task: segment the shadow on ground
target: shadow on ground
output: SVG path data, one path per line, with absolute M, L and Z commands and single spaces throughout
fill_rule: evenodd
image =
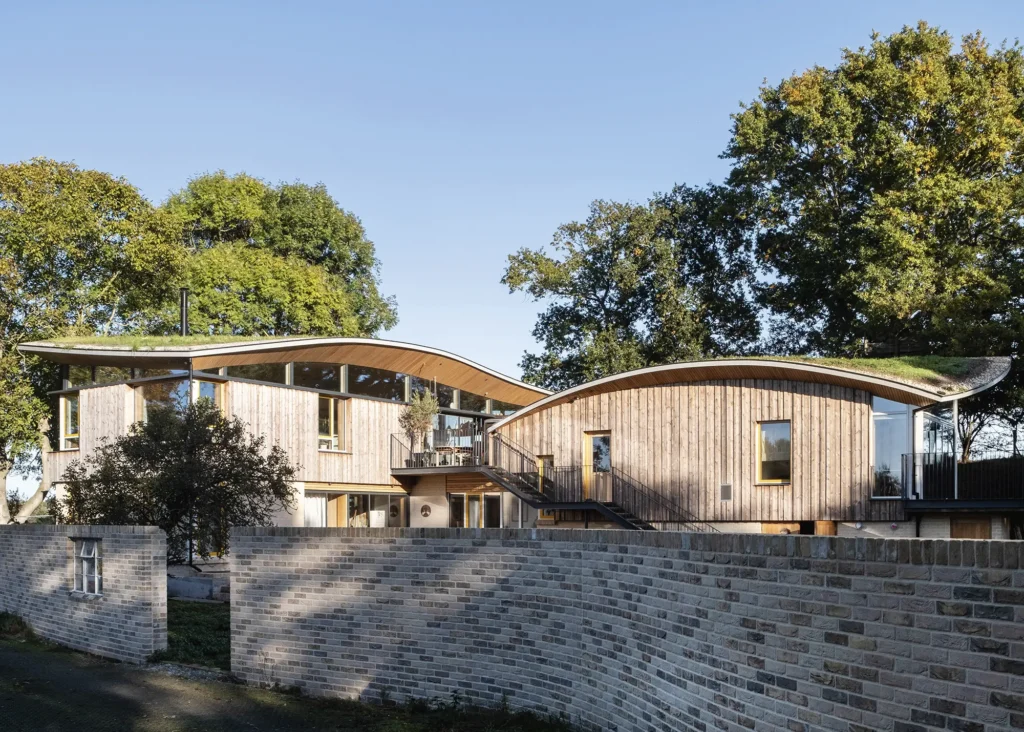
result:
M 0 728 L 5 732 L 181 732 L 185 731 L 224 732 L 239 730 L 344 730 L 354 732 L 481 732 L 492 729 L 507 732 L 562 732 L 570 729 L 563 724 L 546 722 L 530 715 L 512 715 L 491 711 L 456 711 L 452 709 L 394 708 L 347 702 L 327 702 L 218 681 L 178 678 L 124 664 L 114 663 L 29 640 L 0 640 Z

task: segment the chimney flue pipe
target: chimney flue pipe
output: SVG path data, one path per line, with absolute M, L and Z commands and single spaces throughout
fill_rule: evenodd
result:
M 189 302 L 189 288 L 180 288 L 180 336 L 189 336 L 188 316 Z

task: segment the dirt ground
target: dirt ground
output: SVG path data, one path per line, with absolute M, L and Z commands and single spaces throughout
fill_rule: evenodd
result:
M 570 728 L 526 715 L 512 715 L 495 712 L 455 712 L 450 709 L 437 710 L 397 708 L 346 702 L 323 702 L 219 681 L 180 678 L 28 641 L 0 640 L 0 729 L 4 732 L 182 732 L 186 731 L 219 732 L 238 731 L 347 730 L 354 732 L 497 732 L 556 732 Z

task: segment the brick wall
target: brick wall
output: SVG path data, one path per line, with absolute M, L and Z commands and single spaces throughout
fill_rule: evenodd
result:
M 0 610 L 16 614 L 26 620 L 38 635 L 70 647 L 122 661 L 141 663 L 154 651 L 166 648 L 166 542 L 164 533 L 154 527 L 66 526 L 13 526 L 0 526 Z M 101 539 L 103 596 L 91 596 L 73 592 L 73 538 L 97 538 Z
M 393 698 L 447 696 L 454 690 L 477 702 L 496 704 L 505 693 L 513 706 L 559 712 L 604 730 L 819 730 L 917 732 L 936 730 L 978 732 L 1024 728 L 1024 543 L 557 530 L 321 529 L 237 529 L 232 544 L 232 670 L 250 682 L 298 685 L 312 694 L 374 698 L 386 687 Z

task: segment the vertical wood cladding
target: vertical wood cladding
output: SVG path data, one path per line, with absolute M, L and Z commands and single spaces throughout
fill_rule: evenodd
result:
M 268 444 L 278 443 L 300 467 L 296 480 L 314 482 L 398 485 L 391 477 L 389 454 L 391 435 L 402 431 L 398 422 L 404 404 L 356 398 L 349 399 L 350 453 L 318 451 L 318 393 L 238 382 L 229 382 L 226 391 L 226 410 L 249 424 L 254 432 L 266 434 Z
M 871 395 L 865 391 L 817 383 L 771 380 L 726 380 L 635 388 L 587 397 L 534 412 L 503 427 L 501 432 L 534 454 L 554 454 L 556 465 L 582 465 L 584 432 L 606 430 L 612 433 L 612 464 L 656 492 L 671 498 L 697 518 L 708 521 L 902 520 L 902 510 L 899 501 L 871 501 L 873 477 L 870 461 L 872 426 Z M 788 419 L 791 423 L 791 483 L 784 485 L 757 484 L 757 422 Z M 720 500 L 721 484 L 731 484 L 732 500 Z

